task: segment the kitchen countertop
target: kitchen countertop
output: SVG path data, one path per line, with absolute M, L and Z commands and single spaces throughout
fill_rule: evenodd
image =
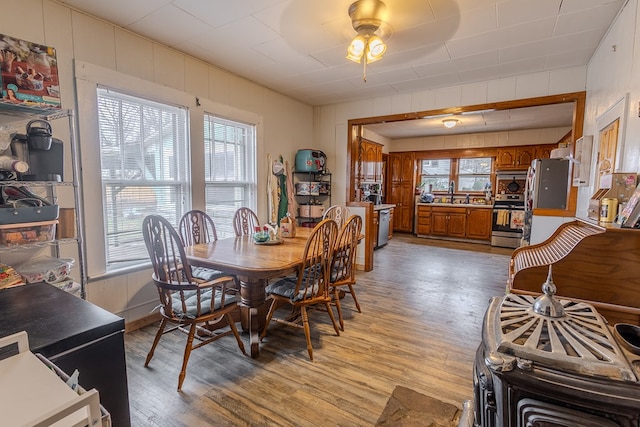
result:
M 473 208 L 493 208 L 493 204 L 476 204 L 468 203 L 470 204 L 464 203 L 424 203 L 418 202 L 417 205 L 427 206 L 446 207 L 457 207 L 464 208 L 468 207 Z
M 397 206 L 394 204 L 377 204 L 379 205 L 374 205 L 374 211 L 379 211 L 381 210 L 394 208 Z

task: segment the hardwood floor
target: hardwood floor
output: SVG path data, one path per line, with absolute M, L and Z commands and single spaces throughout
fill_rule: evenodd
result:
M 336 337 L 326 312 L 317 311 L 310 313 L 315 362 L 309 362 L 303 331 L 272 322 L 262 344 L 260 358 L 254 360 L 241 354 L 233 337 L 225 338 L 192 352 L 182 393 L 176 391 L 186 335 L 176 332 L 163 336 L 148 369 L 142 366 L 157 328 L 156 324 L 125 334 L 132 426 L 139 426 L 345 426 L 373 426 L 397 384 L 461 407 L 464 400 L 472 398 L 472 363 L 479 342 L 484 312 L 491 297 L 504 295 L 511 250 L 475 244 L 458 243 L 415 238 L 409 235 L 395 235 L 388 245 L 375 253 L 375 269 L 370 272 L 357 272 L 356 292 L 363 312 L 359 314 L 348 294 L 342 301 L 346 330 Z M 242 335 L 247 347 L 249 337 Z

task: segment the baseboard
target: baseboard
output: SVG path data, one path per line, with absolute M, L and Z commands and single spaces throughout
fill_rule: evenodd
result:
M 131 332 L 144 327 L 161 320 L 161 314 L 158 312 L 156 312 L 137 320 L 129 322 L 125 324 L 125 333 Z

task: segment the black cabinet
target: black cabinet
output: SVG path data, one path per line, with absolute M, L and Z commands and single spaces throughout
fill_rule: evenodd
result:
M 28 333 L 30 350 L 34 353 L 40 353 L 69 374 L 78 368 L 80 384 L 87 390 L 93 388 L 99 390 L 101 403 L 111 415 L 113 426 L 130 426 L 130 422 L 124 339 L 124 319 L 86 301 L 65 292 L 51 285 L 43 283 L 37 283 L 0 290 L 0 338 L 24 330 Z

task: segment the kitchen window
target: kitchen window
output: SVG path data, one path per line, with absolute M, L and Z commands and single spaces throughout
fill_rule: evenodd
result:
M 483 191 L 490 186 L 491 178 L 491 158 L 485 157 L 487 158 L 462 158 L 458 159 L 457 187 L 456 191 L 461 192 L 479 192 Z
M 432 192 L 448 192 L 451 181 L 455 183 L 455 192 L 462 192 L 466 193 L 475 192 L 482 192 L 490 185 L 492 160 L 489 156 L 480 158 L 456 158 L 434 159 L 426 159 L 421 161 L 420 178 L 420 184 L 424 191 L 429 191 L 430 187 Z
M 255 133 L 255 126 L 205 114 L 204 119 L 205 162 L 205 197 L 206 211 L 214 220 L 219 239 L 235 235 L 233 227 L 233 217 L 237 209 L 241 207 L 248 207 L 255 210 L 256 201 L 255 162 L 256 152 Z
M 452 163 L 451 159 L 430 159 L 421 161 L 421 187 L 426 190 L 437 191 L 448 191 L 450 179 L 451 179 L 451 167 Z
M 142 222 L 144 217 L 150 213 L 162 215 L 176 226 L 186 207 L 190 205 L 190 185 L 188 125 L 186 109 L 98 87 L 98 120 L 106 259 L 107 267 L 121 263 L 149 259 L 142 236 Z

